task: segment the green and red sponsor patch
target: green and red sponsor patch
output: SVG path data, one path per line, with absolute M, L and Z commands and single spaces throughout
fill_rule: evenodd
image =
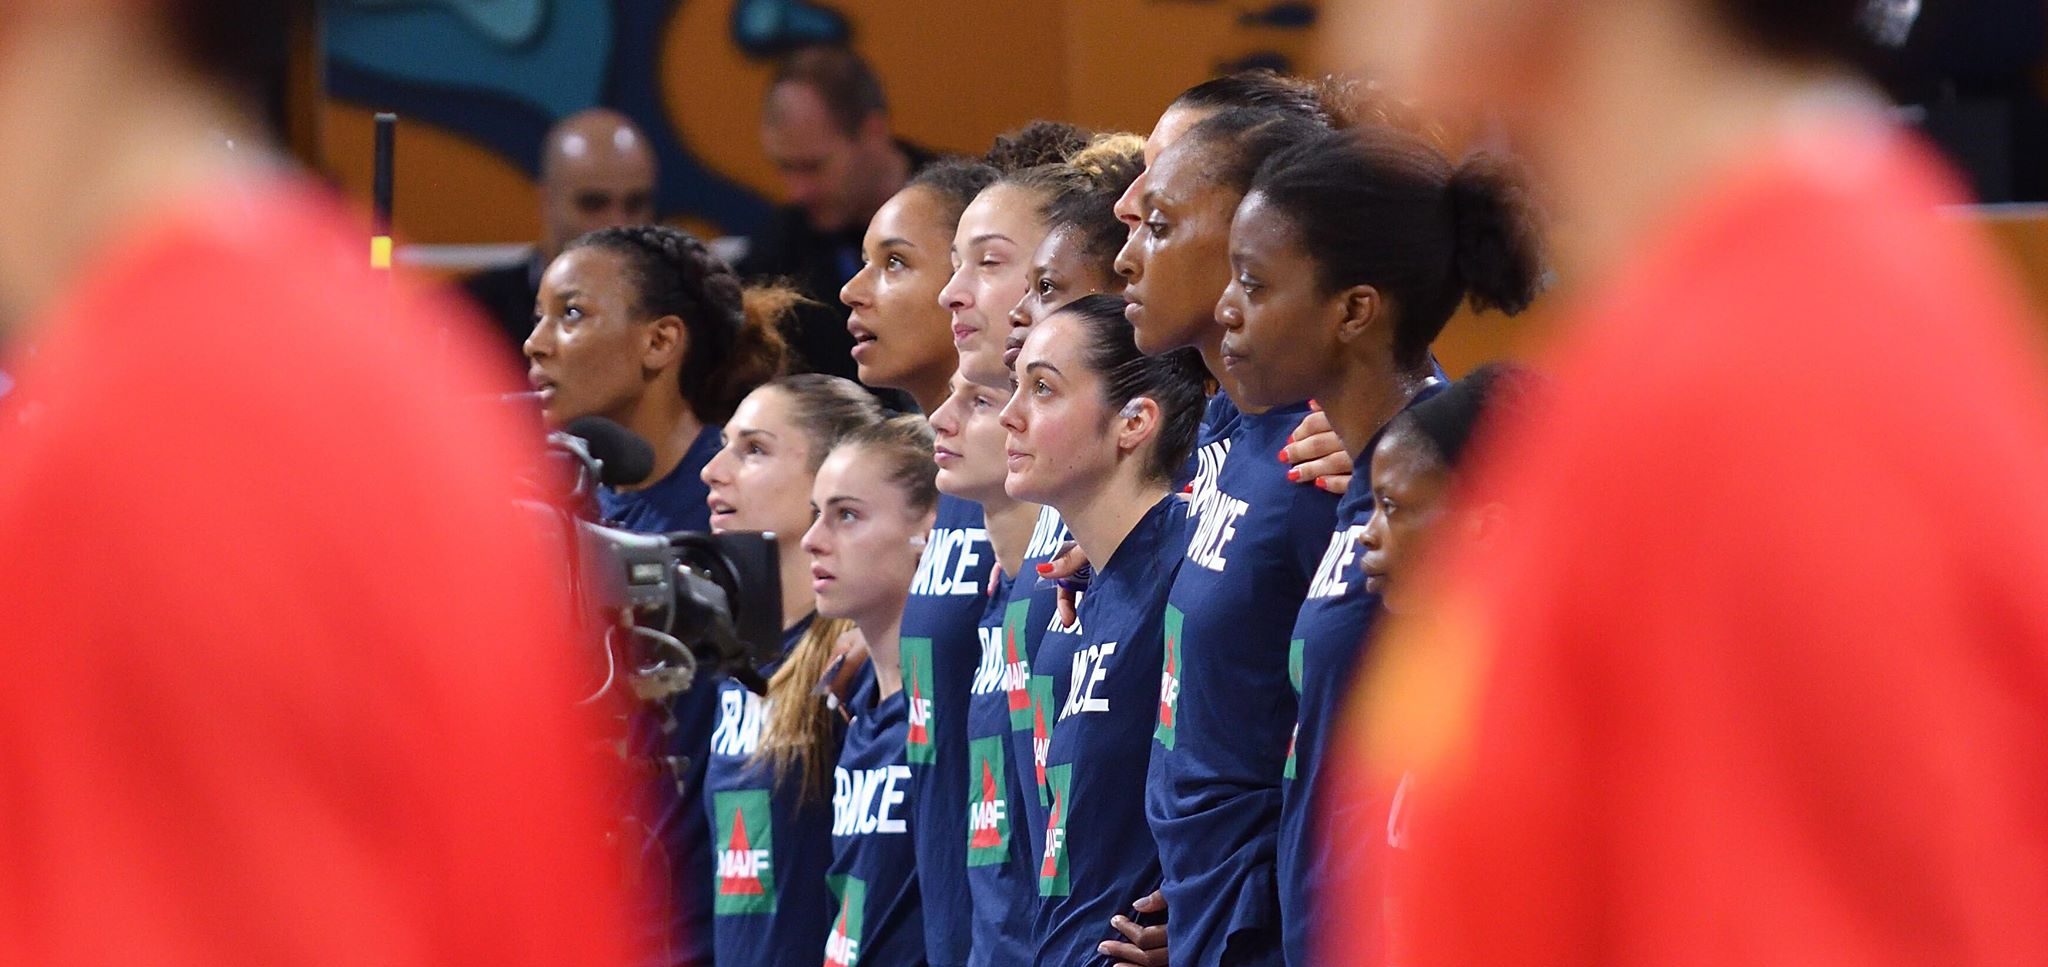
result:
M 1048 817 L 1044 851 L 1039 868 L 1039 892 L 1042 897 L 1067 896 L 1070 892 L 1069 853 L 1067 847 L 1068 824 L 1071 811 L 1071 779 L 1072 763 L 1047 767 L 1046 774 L 1052 797 Z
M 1297 638 L 1290 641 L 1289 666 L 1289 673 L 1297 698 L 1299 698 L 1303 683 L 1303 658 L 1305 639 Z M 1297 755 L 1296 750 L 1298 742 L 1299 717 L 1291 735 L 1283 772 L 1284 779 L 1296 779 L 1297 769 Z
M 1158 715 L 1154 738 L 1168 751 L 1175 748 L 1177 712 L 1181 686 L 1181 641 L 1185 614 L 1175 606 L 1167 605 L 1164 615 L 1164 655 L 1159 697 Z
M 933 643 L 929 637 L 905 637 L 900 640 L 903 686 L 908 692 L 908 726 L 906 736 L 906 756 L 909 763 L 915 765 L 929 765 L 936 762 L 937 754 L 934 738 L 933 703 L 934 692 Z
M 776 899 L 772 861 L 772 817 L 768 790 L 735 790 L 714 792 L 713 807 L 717 822 L 716 883 L 714 910 L 716 915 L 768 914 L 775 911 Z
M 859 961 L 864 939 L 863 933 L 865 896 L 865 884 L 856 876 L 828 877 L 828 885 L 841 902 L 827 938 L 823 967 L 854 967 Z
M 1010 831 L 1007 798 L 1005 794 L 1005 738 L 1000 736 L 971 739 L 969 750 L 968 843 L 967 866 L 972 867 L 998 865 L 1007 861 Z

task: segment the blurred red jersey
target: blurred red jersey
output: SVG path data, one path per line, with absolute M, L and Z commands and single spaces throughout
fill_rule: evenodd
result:
M 1512 507 L 1506 537 L 1448 561 L 1440 609 L 1392 643 L 1367 711 L 1380 776 L 1355 794 L 1382 796 L 1412 766 L 1394 935 L 1403 965 L 2048 964 L 2048 500 L 2048 386 L 2031 322 L 1989 248 L 1961 217 L 1937 209 L 1959 197 L 1925 149 L 1892 132 L 1845 125 L 1790 137 L 1720 178 L 1599 294 L 1549 366 L 1555 396 L 1517 423 L 1490 428 L 1494 446 L 1466 498 Z M 1373 904 L 1378 882 L 1370 869 L 1352 881 L 1354 902 Z
M 297 188 L 238 188 L 148 219 L 123 237 L 2 363 L 17 383 L 0 404 L 0 963 L 50 965 L 619 965 L 621 876 L 605 852 L 607 770 L 577 714 L 570 608 L 537 531 L 509 502 L 533 451 L 507 416 L 476 406 L 494 387 L 460 310 L 401 293 L 365 266 L 363 235 Z

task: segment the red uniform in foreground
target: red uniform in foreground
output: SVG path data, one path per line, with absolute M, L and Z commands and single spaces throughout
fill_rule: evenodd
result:
M 436 331 L 448 307 L 391 294 L 389 281 L 364 269 L 362 236 L 292 189 L 232 191 L 144 220 L 99 261 L 3 364 L 19 383 L 0 403 L 0 963 L 47 965 L 620 965 L 620 873 L 605 857 L 607 773 L 573 707 L 576 652 L 567 602 L 532 524 L 508 503 L 534 443 L 474 401 L 492 390 L 464 317 L 450 353 Z
M 1361 719 L 1378 777 L 1353 793 L 1382 796 L 1412 767 L 1394 908 L 1396 961 L 1411 965 L 2048 964 L 2048 395 L 2037 331 L 1985 243 L 1958 217 L 1935 210 L 1958 197 L 1920 148 L 1881 131 L 1843 126 L 1787 139 L 1720 176 L 1593 299 L 1549 367 L 1556 395 L 1542 411 L 1504 427 L 1469 497 L 1508 502 L 1514 521 L 1504 539 L 1448 561 L 1437 611 L 1392 642 Z M 1327 963 L 1340 964 L 1371 923 L 1332 923 Z M 1376 909 L 1382 865 L 1353 877 L 1353 901 Z

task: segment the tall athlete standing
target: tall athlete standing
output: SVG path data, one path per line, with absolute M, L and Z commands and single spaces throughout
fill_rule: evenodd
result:
M 1305 398 L 1251 402 L 1236 392 L 1216 318 L 1217 301 L 1230 279 L 1230 222 L 1261 161 L 1286 146 L 1327 133 L 1319 123 L 1277 112 L 1242 108 L 1204 120 L 1174 142 L 1148 172 L 1140 223 L 1122 257 L 1131 288 L 1149 303 L 1133 314 L 1141 332 L 1181 328 L 1168 344 L 1188 341 L 1203 348 L 1239 417 L 1214 448 L 1204 448 L 1192 488 L 1187 556 L 1169 595 L 1160 700 L 1147 784 L 1147 814 L 1160 850 L 1176 964 L 1278 964 L 1281 960 L 1279 890 L 1274 870 L 1283 765 L 1295 716 L 1295 694 L 1288 673 L 1288 630 L 1309 586 L 1321 537 L 1329 532 L 1337 498 L 1318 489 L 1294 486 L 1278 455 L 1309 411 Z
M 1172 477 L 1184 466 L 1199 424 L 1202 372 L 1192 353 L 1140 354 L 1117 297 L 1097 295 L 1075 302 L 1032 329 L 1017 363 L 1018 390 L 1003 413 L 1008 453 L 1007 489 L 1012 496 L 1056 507 L 1089 559 L 1101 561 L 1071 634 L 1047 634 L 1038 657 L 1058 712 L 1046 757 L 1045 780 L 1049 808 L 1045 851 L 1039 863 L 1038 963 L 1085 964 L 1109 962 L 1098 947 L 1111 936 L 1109 917 L 1157 885 L 1159 861 L 1144 821 L 1143 791 L 1131 764 L 1145 758 L 1157 708 L 1164 597 L 1184 548 L 1185 504 L 1172 491 Z
M 1050 172 L 1042 172 L 1049 197 L 1040 210 L 1048 230 L 1032 259 L 1029 287 L 1011 311 L 1003 361 L 1005 372 L 999 386 L 1006 402 L 1015 391 L 1014 364 L 1029 328 L 1059 307 L 1084 295 L 1121 290 L 1122 282 L 1111 264 L 1126 235 L 1110 205 L 1142 168 L 1140 140 L 1131 135 L 1105 135 Z M 1053 557 L 1072 540 L 1056 508 L 1042 507 L 1022 564 L 1022 579 L 1014 584 L 1005 611 L 1006 646 L 1022 651 L 1022 668 L 1012 656 L 1008 681 L 1015 767 L 1024 790 L 1024 825 L 1031 844 L 1029 857 L 1041 856 L 1048 801 L 1038 794 L 1053 714 L 1032 693 L 1033 665 L 1045 634 L 1071 623 L 1071 615 L 1060 615 L 1058 585 L 1047 577 Z
M 1237 211 L 1231 230 L 1232 281 L 1218 306 L 1225 334 L 1223 352 L 1246 397 L 1260 402 L 1315 397 L 1356 461 L 1363 466 L 1382 428 L 1399 412 L 1443 388 L 1428 348 L 1462 301 L 1517 312 L 1534 298 L 1538 268 L 1532 224 L 1510 171 L 1480 158 L 1456 167 L 1425 139 L 1386 125 L 1364 125 L 1307 142 L 1268 159 Z M 1357 570 L 1358 537 L 1375 510 L 1369 477 L 1357 475 L 1340 505 L 1289 642 L 1300 707 L 1283 790 L 1278 862 L 1289 964 L 1314 964 L 1308 931 L 1324 914 L 1318 903 L 1329 883 L 1327 836 L 1357 836 L 1380 820 L 1358 801 L 1325 795 L 1324 753 L 1336 710 L 1352 679 L 1379 605 Z
M 1035 787 L 1024 784 L 1029 773 L 1014 767 L 1013 720 L 1020 710 L 1012 698 L 1026 698 L 1029 667 L 1025 644 L 1029 597 L 1013 599 L 1013 588 L 1022 580 L 1022 566 L 1040 517 L 1040 506 L 1010 497 L 1005 490 L 1005 434 L 998 417 L 1011 395 L 1007 382 L 999 389 L 968 380 L 964 369 L 953 381 L 953 393 L 931 417 L 940 493 L 975 502 L 982 510 L 995 560 L 988 606 L 979 624 L 980 654 L 967 711 L 965 876 L 972 907 L 973 963 L 1027 965 L 1035 954 L 1036 873 L 1025 823 L 1024 797 L 1037 795 Z

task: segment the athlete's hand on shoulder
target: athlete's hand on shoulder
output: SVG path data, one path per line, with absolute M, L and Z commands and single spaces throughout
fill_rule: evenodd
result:
M 1290 438 L 1290 443 L 1283 451 L 1285 463 L 1291 464 L 1290 479 L 1297 483 L 1315 485 L 1330 493 L 1342 494 L 1348 488 L 1354 468 L 1352 459 L 1333 429 L 1325 412 L 1311 400 L 1311 411 Z
M 1126 939 L 1119 941 L 1107 941 L 1099 945 L 1098 952 L 1115 959 L 1118 964 L 1127 967 L 1165 967 L 1168 963 L 1167 928 L 1164 923 L 1147 926 L 1138 924 L 1132 918 L 1117 916 L 1111 919 L 1111 927 Z M 1156 891 L 1134 903 L 1133 910 L 1140 914 L 1165 914 L 1167 905 L 1162 892 Z

